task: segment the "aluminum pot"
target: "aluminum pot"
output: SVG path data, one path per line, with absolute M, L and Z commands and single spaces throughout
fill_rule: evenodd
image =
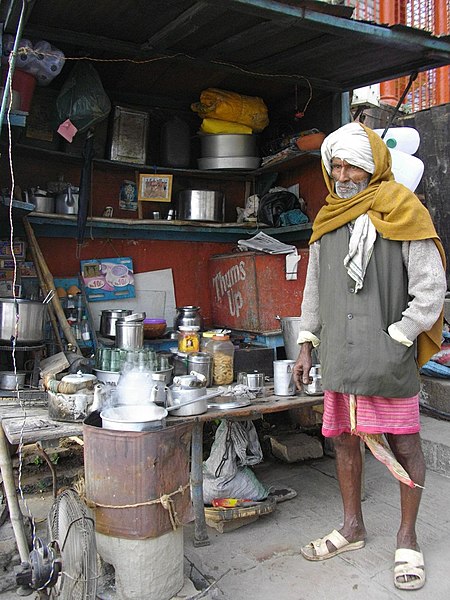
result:
M 0 340 L 10 342 L 12 337 L 16 335 L 16 339 L 16 343 L 21 344 L 35 344 L 44 340 L 44 326 L 46 311 L 46 305 L 40 302 L 23 299 L 4 298 L 0 300 Z M 17 336 L 15 332 L 16 316 L 18 312 L 18 327 Z
M 23 389 L 25 382 L 25 377 L 26 373 L 21 371 L 14 373 L 14 371 L 0 371 L 0 390 L 10 390 Z M 17 389 L 16 386 L 16 374 L 17 376 Z
M 245 134 L 211 134 L 200 136 L 201 142 L 201 153 L 202 157 L 209 157 L 213 158 L 222 157 L 256 157 L 258 154 L 256 144 L 256 136 Z
M 32 203 L 35 207 L 34 212 L 46 213 L 51 214 L 55 212 L 55 197 L 51 194 L 50 194 L 45 190 L 43 190 L 38 187 L 35 189 L 32 188 L 29 192 L 25 192 L 26 195 L 28 195 L 28 201 Z
M 248 156 L 238 157 L 206 157 L 198 159 L 198 167 L 200 170 L 229 169 L 237 170 L 241 169 L 246 170 L 252 170 L 258 168 L 262 160 L 258 157 Z
M 223 222 L 225 211 L 225 194 L 221 191 L 188 189 L 178 193 L 178 218 L 182 220 L 206 221 L 213 222 Z
M 100 327 L 100 334 L 105 337 L 114 338 L 116 334 L 116 324 L 117 320 L 129 315 L 132 314 L 132 310 L 121 309 L 116 310 L 104 310 L 101 312 Z

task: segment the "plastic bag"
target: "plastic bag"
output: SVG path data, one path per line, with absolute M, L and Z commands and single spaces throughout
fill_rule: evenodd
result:
M 209 458 L 203 463 L 203 494 L 205 504 L 211 504 L 214 498 L 225 497 L 244 498 L 254 500 L 262 500 L 266 498 L 269 492 L 262 483 L 260 483 L 248 465 L 257 464 L 262 461 L 263 457 L 256 430 L 252 421 L 237 422 L 222 420 L 216 432 Z
M 273 227 L 279 227 L 281 224 L 281 214 L 297 209 L 300 209 L 300 203 L 298 197 L 293 193 L 286 190 L 269 192 L 260 199 L 258 211 L 258 221 Z
M 203 118 L 210 118 L 237 123 L 248 126 L 255 132 L 261 132 L 269 123 L 268 114 L 268 110 L 264 102 L 261 98 L 242 95 L 237 93 L 214 88 L 209 88 L 201 92 L 200 102 L 191 104 L 191 109 Z
M 78 130 L 78 132 L 82 132 L 98 122 L 103 120 L 109 115 L 111 108 L 111 103 L 104 90 L 103 86 L 96 70 L 89 63 L 77 62 L 67 80 L 63 86 L 56 100 L 57 113 L 58 115 L 60 124 L 69 119 Z

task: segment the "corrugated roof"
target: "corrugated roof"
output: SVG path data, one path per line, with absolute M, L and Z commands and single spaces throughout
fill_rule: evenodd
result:
M 291 0 L 287 3 L 268 0 L 136 0 L 132 2 L 121 0 L 66 0 L 59 2 L 37 1 L 31 4 L 23 35 L 33 41 L 44 39 L 65 52 L 67 58 L 87 57 L 111 62 L 95 62 L 105 87 L 124 94 L 132 88 L 135 93 L 161 98 L 183 96 L 184 102 L 197 100 L 202 89 L 209 87 L 219 87 L 262 97 L 270 104 L 276 103 L 292 92 L 294 82 L 308 94 L 310 84 L 317 95 L 322 90 L 344 91 L 411 73 L 450 64 L 450 42 L 448 37 L 437 38 L 428 33 L 405 27 L 388 27 L 350 19 L 352 9 L 313 0 Z M 1 6 L 7 32 L 14 33 L 21 1 Z M 57 83 L 61 84 L 71 65 L 69 59 Z M 137 64 L 129 60 L 150 61 Z

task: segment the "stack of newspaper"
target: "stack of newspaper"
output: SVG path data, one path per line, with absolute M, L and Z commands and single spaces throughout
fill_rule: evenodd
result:
M 297 264 L 301 257 L 298 253 L 296 246 L 286 244 L 268 235 L 261 231 L 253 237 L 247 240 L 238 240 L 238 246 L 241 251 L 254 250 L 271 254 L 286 254 L 286 280 L 297 280 Z

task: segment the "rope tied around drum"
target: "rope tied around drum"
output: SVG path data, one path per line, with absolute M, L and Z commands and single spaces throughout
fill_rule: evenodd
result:
M 172 497 L 180 493 L 184 495 L 185 491 L 190 487 L 190 483 L 185 485 L 181 485 L 173 492 L 161 495 L 160 497 L 155 499 L 131 504 L 117 505 L 104 504 L 85 498 L 86 504 L 91 508 L 120 509 L 135 508 L 154 505 L 160 503 L 163 508 L 168 511 L 169 516 L 173 531 L 175 530 L 182 524 L 175 509 L 175 506 Z

